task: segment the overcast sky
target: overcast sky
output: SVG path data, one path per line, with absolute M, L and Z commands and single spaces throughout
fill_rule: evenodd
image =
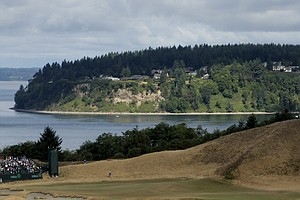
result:
M 37 67 L 41 68 L 47 63 L 60 62 L 65 59 L 70 60 L 80 59 L 86 56 L 93 57 L 111 52 L 119 52 L 145 49 L 149 47 L 188 45 L 203 44 L 253 43 L 300 44 L 300 0 L 295 0 L 0 0 L 0 67 Z

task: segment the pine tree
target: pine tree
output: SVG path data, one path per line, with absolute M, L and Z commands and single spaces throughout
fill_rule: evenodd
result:
M 41 136 L 36 144 L 37 150 L 37 158 L 41 160 L 42 161 L 47 161 L 48 159 L 48 150 L 57 150 L 60 154 L 61 148 L 62 138 L 60 138 L 52 128 L 48 126 L 48 127 L 45 128 L 43 133 L 40 134 Z
M 255 127 L 257 126 L 258 122 L 254 114 L 251 114 L 248 118 L 246 124 L 246 129 L 256 128 Z

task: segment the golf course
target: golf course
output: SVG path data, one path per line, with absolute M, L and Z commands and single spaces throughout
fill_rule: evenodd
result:
M 300 120 L 290 120 L 244 131 L 225 136 L 207 143 L 184 150 L 174 151 L 165 151 L 143 155 L 135 158 L 119 160 L 109 160 L 63 166 L 59 168 L 60 177 L 52 178 L 45 174 L 42 179 L 31 181 L 24 181 L 1 184 L 0 188 L 16 191 L 8 194 L 0 195 L 0 199 L 45 199 L 45 197 L 33 197 L 29 194 L 51 194 L 55 197 L 62 197 L 68 199 L 72 197 L 87 199 L 184 199 L 201 199 L 240 200 L 257 199 L 268 200 L 291 199 L 300 200 Z

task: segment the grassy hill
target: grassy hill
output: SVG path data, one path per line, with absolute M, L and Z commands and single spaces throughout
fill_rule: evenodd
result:
M 177 151 L 165 151 L 122 160 L 107 160 L 83 164 L 64 166 L 60 167 L 60 177 L 53 179 L 45 176 L 43 180 L 38 180 L 30 183 L 26 182 L 14 183 L 14 187 L 25 188 L 30 191 L 38 190 L 81 195 L 102 196 L 119 198 L 121 194 L 131 198 L 146 194 L 153 199 L 159 199 L 163 194 L 165 198 L 181 199 L 188 196 L 198 200 L 200 195 L 204 197 L 200 199 L 209 199 L 213 197 L 220 199 L 298 199 L 300 195 L 300 120 L 290 120 L 228 135 L 207 143 L 189 149 Z M 240 186 L 254 187 L 257 190 L 250 190 Z M 210 179 L 219 180 L 227 180 L 224 182 L 214 181 Z M 294 191 L 283 193 L 282 190 Z M 228 184 L 229 181 L 235 185 Z
M 144 155 L 139 157 L 123 160 L 110 160 L 91 163 L 85 165 L 67 166 L 61 168 L 61 179 L 66 180 L 87 180 L 85 181 L 108 180 L 110 179 L 117 180 L 151 179 L 158 178 L 171 178 L 186 177 L 191 178 L 214 177 L 222 177 L 235 179 L 246 183 L 255 182 L 263 183 L 266 180 L 279 177 L 283 180 L 296 180 L 300 185 L 300 119 L 276 123 L 268 126 L 253 129 L 225 136 L 214 141 L 185 150 L 177 151 L 167 151 Z M 112 177 L 108 177 L 108 172 L 112 172 Z

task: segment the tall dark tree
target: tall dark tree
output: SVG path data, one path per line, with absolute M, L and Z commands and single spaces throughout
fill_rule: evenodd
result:
M 24 108 L 24 106 L 26 98 L 25 95 L 26 97 L 26 91 L 23 85 L 20 85 L 20 87 L 18 91 L 16 92 L 14 100 L 15 100 L 15 108 L 22 109 Z
M 161 74 L 160 79 L 160 84 L 163 85 L 166 83 L 168 75 L 167 69 L 165 68 L 164 68 Z
M 52 128 L 48 126 L 48 127 L 45 128 L 43 133 L 40 134 L 40 137 L 41 136 L 36 144 L 36 147 L 38 151 L 37 156 L 37 158 L 41 160 L 42 161 L 47 161 L 48 159 L 48 150 L 57 150 L 60 154 L 61 150 L 62 138 L 60 138 Z
M 258 122 L 254 114 L 251 114 L 248 118 L 246 124 L 246 129 L 248 129 L 255 128 L 258 124 Z

